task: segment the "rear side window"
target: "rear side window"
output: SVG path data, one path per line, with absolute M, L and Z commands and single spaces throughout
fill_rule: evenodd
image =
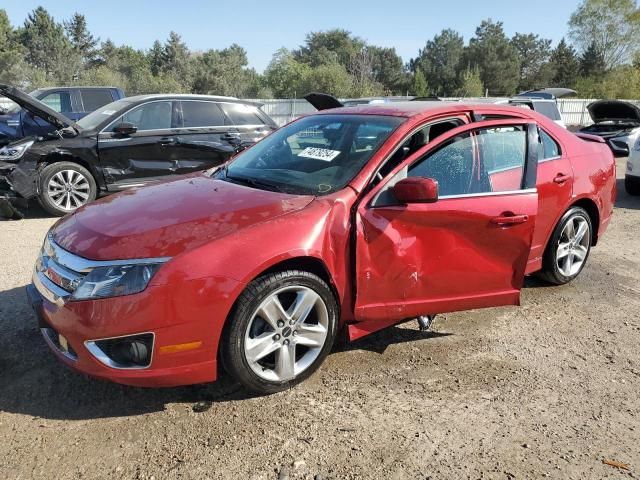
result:
M 535 102 L 535 110 L 547 117 L 553 120 L 561 120 L 561 115 L 560 117 L 559 111 L 555 102 Z
M 538 146 L 538 159 L 539 161 L 547 159 L 555 158 L 560 156 L 560 148 L 556 141 L 549 135 L 545 131 L 540 129 L 539 132 L 540 136 Z
M 182 126 L 186 128 L 208 127 L 225 126 L 225 117 L 217 103 L 205 101 L 181 101 L 182 122 Z
M 91 112 L 109 103 L 113 103 L 113 100 L 111 92 L 107 90 L 81 90 L 81 95 L 84 111 Z
M 224 103 L 220 105 L 224 112 L 234 125 L 263 125 L 264 123 L 258 112 L 257 107 L 241 104 Z
M 39 100 L 56 112 L 72 112 L 71 103 L 71 99 L 70 94 L 67 90 L 62 92 L 53 92 L 46 95 Z

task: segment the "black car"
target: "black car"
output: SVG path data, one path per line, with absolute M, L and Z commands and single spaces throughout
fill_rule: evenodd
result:
M 10 144 L 0 149 L 0 196 L 30 198 L 37 197 L 44 208 L 53 215 L 65 215 L 101 195 L 155 182 L 167 175 L 184 174 L 217 166 L 239 151 L 253 144 L 277 128 L 276 123 L 260 110 L 260 104 L 233 98 L 197 95 L 147 95 L 126 98 L 103 106 L 75 123 L 13 87 L 0 86 L 0 92 L 34 114 L 56 126 L 57 131 L 44 137 L 31 137 Z
M 76 121 L 104 105 L 125 97 L 123 90 L 115 87 L 50 87 L 34 90 L 29 94 L 55 111 L 74 121 Z M 45 135 L 56 130 L 54 126 L 17 105 L 6 108 L 0 108 L 0 147 L 26 136 L 39 135 Z

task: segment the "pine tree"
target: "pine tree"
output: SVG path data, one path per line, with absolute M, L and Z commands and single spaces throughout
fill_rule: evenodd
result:
M 575 49 L 566 43 L 563 37 L 552 53 L 550 61 L 554 74 L 552 81 L 553 86 L 560 87 L 572 88 L 575 84 L 577 80 L 580 68 L 579 61 Z
M 97 52 L 96 47 L 99 42 L 99 38 L 95 38 L 88 30 L 86 20 L 84 16 L 76 12 L 70 20 L 64 22 L 64 26 L 71 44 L 76 51 L 80 54 L 85 65 L 95 62 Z
M 421 69 L 419 69 L 414 73 L 413 86 L 413 92 L 415 96 L 419 97 L 428 96 L 429 94 L 429 86 L 425 76 Z
M 600 76 L 604 74 L 606 70 L 606 66 L 604 56 L 598 49 L 597 45 L 592 42 L 580 58 L 580 74 L 586 77 L 591 76 Z

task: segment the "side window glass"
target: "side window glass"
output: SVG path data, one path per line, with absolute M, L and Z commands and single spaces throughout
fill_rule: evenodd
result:
M 81 94 L 84 110 L 88 112 L 92 112 L 105 105 L 113 102 L 112 93 L 108 90 L 89 89 L 91 90 L 81 90 Z
M 560 156 L 560 148 L 556 141 L 542 129 L 539 129 L 538 157 L 539 161 L 546 159 L 554 158 Z
M 205 101 L 181 101 L 182 111 L 182 126 L 186 128 L 210 127 L 225 126 L 225 118 L 220 108 L 215 102 Z
M 171 129 L 172 111 L 172 101 L 160 101 L 145 104 L 137 107 L 124 114 L 120 119 L 114 123 L 114 127 L 118 124 L 124 122 L 130 123 L 136 126 L 139 131 L 150 130 L 167 129 Z
M 46 95 L 39 100 L 56 112 L 72 112 L 71 104 L 71 100 L 70 93 L 65 91 L 66 92 L 54 92 Z
M 436 179 L 439 184 L 439 192 L 441 196 L 463 195 L 517 190 L 521 188 L 526 156 L 526 142 L 527 136 L 524 127 L 515 126 L 484 129 L 456 136 L 434 152 L 429 154 L 410 167 L 408 173 L 409 177 L 419 176 Z
M 263 125 L 264 123 L 260 117 L 256 107 L 250 105 L 230 103 L 221 103 L 221 107 L 233 125 Z

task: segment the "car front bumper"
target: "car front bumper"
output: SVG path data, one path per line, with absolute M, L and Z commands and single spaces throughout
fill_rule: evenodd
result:
M 27 294 L 38 319 L 38 325 L 47 344 L 61 362 L 75 370 L 90 376 L 128 385 L 147 387 L 166 387 L 211 382 L 217 379 L 217 357 L 218 339 L 225 319 L 210 312 L 208 303 L 197 297 L 197 290 L 192 290 L 190 296 L 187 290 L 201 288 L 207 280 L 183 282 L 183 288 L 171 288 L 167 285 L 150 287 L 138 294 L 99 300 L 81 301 L 66 301 L 56 294 L 56 286 L 36 270 L 32 284 L 27 287 Z M 117 368 L 106 364 L 91 348 L 92 341 L 133 335 L 151 332 L 154 337 L 150 363 L 147 367 Z M 185 294 L 188 307 L 180 309 L 175 300 Z

